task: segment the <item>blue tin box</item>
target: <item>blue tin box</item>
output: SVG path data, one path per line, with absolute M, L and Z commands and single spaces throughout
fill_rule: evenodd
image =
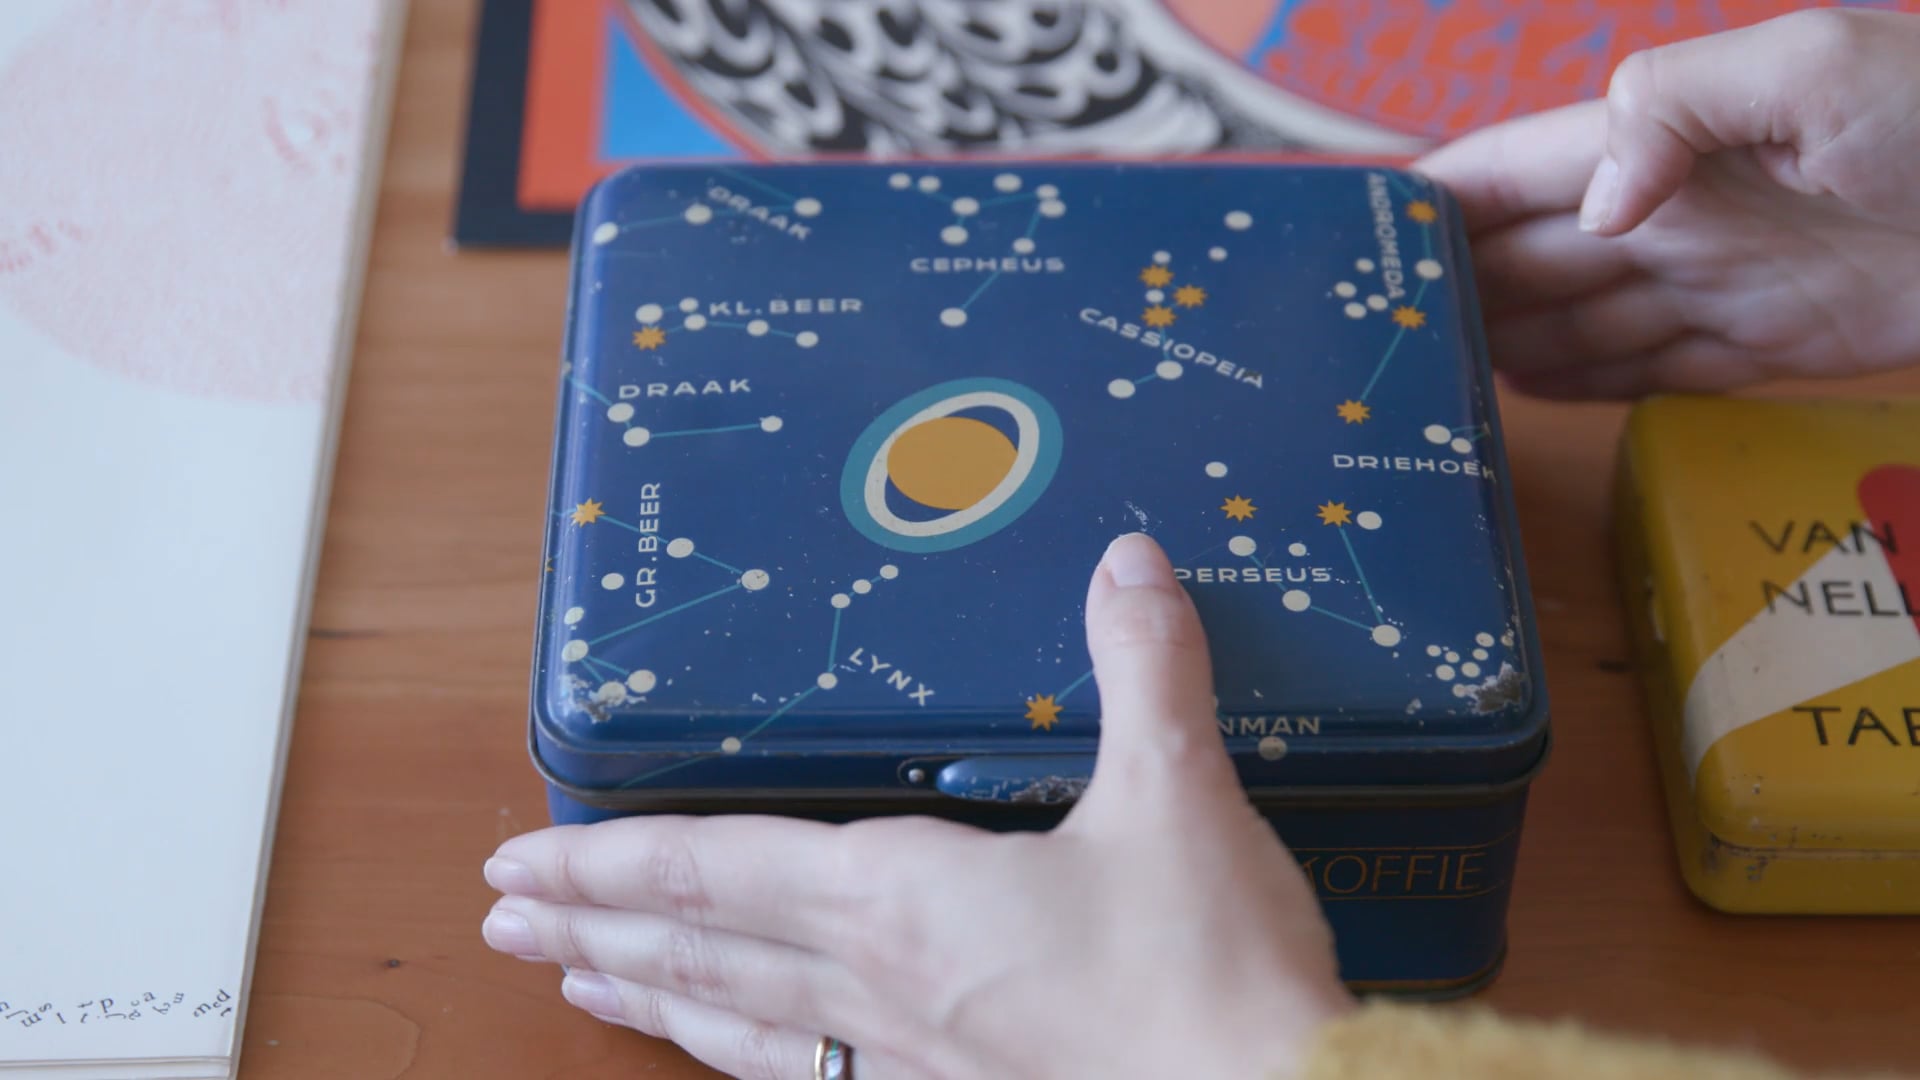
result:
M 1100 707 L 1083 638 L 1082 605 L 1089 573 L 1113 535 L 1145 529 L 1168 550 L 1210 630 L 1223 734 L 1246 786 L 1311 875 L 1335 929 L 1344 977 L 1362 990 L 1438 994 L 1471 990 L 1498 970 L 1528 784 L 1547 753 L 1547 700 L 1462 225 L 1446 193 L 1410 173 L 1345 165 L 880 165 L 642 167 L 602 181 L 579 212 L 532 692 L 531 749 L 561 824 L 646 812 L 770 812 L 832 820 L 924 813 L 1008 830 L 1056 823 L 1091 772 Z

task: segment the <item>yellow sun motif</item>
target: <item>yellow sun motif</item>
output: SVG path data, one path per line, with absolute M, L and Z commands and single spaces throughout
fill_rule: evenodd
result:
M 664 331 L 656 326 L 647 326 L 633 333 L 633 344 L 643 350 L 651 350 L 659 348 L 665 341 L 666 336 Z
M 1139 276 L 1141 282 L 1153 288 L 1160 288 L 1170 283 L 1173 278 L 1172 272 L 1164 266 L 1154 265 L 1142 269 Z
M 1422 312 L 1415 308 L 1403 305 L 1393 311 L 1392 320 L 1399 326 L 1408 329 L 1418 329 L 1425 325 L 1426 317 Z
M 1424 200 L 1417 200 L 1407 204 L 1405 211 L 1408 218 L 1420 224 L 1429 224 L 1437 220 L 1438 214 L 1437 210 L 1431 202 Z
M 1246 497 L 1236 495 L 1225 502 L 1221 508 L 1228 518 L 1235 520 L 1243 520 L 1250 519 L 1258 508 Z
M 1062 707 L 1057 704 L 1053 695 L 1040 695 L 1026 701 L 1026 718 L 1030 721 L 1034 730 L 1051 730 L 1057 722 Z
M 1348 400 L 1337 406 L 1337 414 L 1346 422 L 1350 424 L 1365 422 L 1370 416 L 1370 408 L 1362 402 L 1355 400 Z
M 1174 294 L 1175 303 L 1182 307 L 1191 308 L 1201 306 L 1207 298 L 1207 293 L 1203 288 L 1193 285 L 1186 285 L 1176 290 Z
M 1143 314 L 1143 320 L 1149 327 L 1162 328 L 1170 325 L 1175 321 L 1176 315 L 1172 310 L 1162 305 L 1156 305 L 1147 308 Z
M 1324 524 L 1335 526 L 1343 526 L 1351 521 L 1350 511 L 1342 503 L 1334 502 L 1329 502 L 1318 507 L 1319 517 Z
M 594 500 L 586 500 L 577 506 L 572 513 L 571 519 L 575 525 L 589 525 L 595 523 L 604 513 L 603 505 Z

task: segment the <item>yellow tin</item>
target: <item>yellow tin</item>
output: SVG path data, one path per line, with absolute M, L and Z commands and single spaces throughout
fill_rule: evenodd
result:
M 1874 402 L 1671 397 L 1642 402 L 1628 419 L 1616 480 L 1616 540 L 1630 629 L 1648 699 L 1681 871 L 1691 890 L 1712 907 L 1736 913 L 1920 914 L 1920 401 Z

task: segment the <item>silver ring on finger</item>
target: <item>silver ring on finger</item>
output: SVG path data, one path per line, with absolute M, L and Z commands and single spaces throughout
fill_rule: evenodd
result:
M 829 1036 L 823 1036 L 817 1045 L 814 1057 L 814 1080 L 853 1080 L 852 1048 Z

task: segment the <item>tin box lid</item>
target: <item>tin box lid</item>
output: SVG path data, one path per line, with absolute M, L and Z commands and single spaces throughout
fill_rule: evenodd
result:
M 1747 848 L 1867 851 L 1920 849 L 1920 402 L 1800 401 L 1673 397 L 1639 405 L 1629 423 L 1622 471 L 1627 542 L 1645 571 L 1647 625 L 1635 628 L 1659 659 L 1663 749 L 1678 773 L 1675 793 L 1692 799 L 1702 824 L 1721 842 Z
M 1544 744 L 1544 697 L 1492 393 L 1457 213 L 1447 194 L 1412 174 L 1346 165 L 813 165 L 742 167 L 691 165 L 627 170 L 596 187 L 579 212 L 534 686 L 534 723 L 569 754 L 629 759 L 647 786 L 805 788 L 818 783 L 808 761 L 1029 756 L 1091 760 L 1100 712 L 1081 623 L 1087 579 L 1109 539 L 1145 529 L 1168 550 L 1210 630 L 1222 728 L 1251 785 L 1469 783 L 1507 780 L 1533 766 Z

